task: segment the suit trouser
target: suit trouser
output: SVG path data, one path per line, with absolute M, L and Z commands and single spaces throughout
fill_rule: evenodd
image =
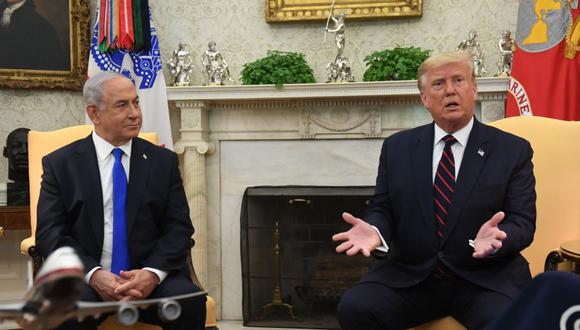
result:
M 342 297 L 338 307 L 338 314 L 341 327 L 346 330 L 367 330 L 406 329 L 445 316 L 451 315 L 469 329 L 481 329 L 504 310 L 510 303 L 512 299 L 506 295 L 477 286 L 461 279 L 438 279 L 431 275 L 428 279 L 413 287 L 399 289 L 388 287 L 381 283 L 369 282 L 358 283 L 355 287 L 347 291 Z
M 206 295 L 178 301 L 182 310 L 180 316 L 177 320 L 170 322 L 163 322 L 159 319 L 156 305 L 151 306 L 143 310 L 139 309 L 139 321 L 160 326 L 164 329 L 179 330 L 201 330 L 205 328 L 206 308 Z M 148 298 L 156 298 L 167 297 L 201 291 L 198 287 L 193 284 L 186 271 L 181 271 L 175 274 L 170 273 L 164 281 L 156 287 Z M 88 318 L 81 322 L 74 320 L 70 320 L 62 325 L 57 329 L 94 329 L 111 314 L 107 314 L 98 319 Z M 85 301 L 102 301 L 96 291 L 87 285 L 80 300 Z

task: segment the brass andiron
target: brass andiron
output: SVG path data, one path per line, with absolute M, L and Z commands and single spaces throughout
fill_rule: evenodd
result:
M 290 317 L 295 320 L 299 320 L 294 313 L 294 307 L 282 301 L 281 288 L 281 273 L 280 250 L 280 236 L 279 225 L 276 221 L 276 227 L 274 235 L 275 249 L 275 280 L 276 282 L 274 290 L 273 297 L 272 301 L 262 307 L 263 311 L 263 315 L 262 319 L 265 319 L 268 313 L 272 308 L 281 307 L 286 308 Z

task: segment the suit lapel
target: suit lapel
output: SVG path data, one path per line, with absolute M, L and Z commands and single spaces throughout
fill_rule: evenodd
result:
M 104 230 L 104 215 L 103 210 L 102 187 L 95 148 L 91 134 L 88 137 L 82 140 L 77 149 L 77 153 L 74 162 L 76 169 L 76 173 L 80 173 L 80 177 L 81 183 L 80 188 L 83 200 L 87 207 L 89 216 L 89 222 L 100 247 L 99 254 L 102 249 Z
M 428 229 L 435 235 L 435 226 L 433 209 L 432 168 L 434 127 L 434 124 L 424 126 L 419 133 L 413 149 L 411 151 L 412 155 L 413 173 L 415 173 L 415 186 L 417 190 L 417 195 L 420 203 L 424 221 Z
M 129 182 L 127 193 L 127 202 L 126 206 L 127 218 L 127 232 L 129 236 L 135 221 L 138 208 L 144 192 L 149 174 L 150 164 L 151 161 L 150 156 L 147 152 L 147 145 L 141 140 L 136 137 L 133 141 L 131 155 Z
M 456 183 L 455 190 L 453 197 L 453 202 L 447 218 L 447 225 L 444 229 L 444 237 L 441 241 L 441 246 L 445 243 L 447 239 L 460 218 L 460 216 L 468 198 L 472 191 L 490 151 L 490 146 L 488 142 L 489 136 L 484 132 L 482 124 L 475 120 L 463 157 Z

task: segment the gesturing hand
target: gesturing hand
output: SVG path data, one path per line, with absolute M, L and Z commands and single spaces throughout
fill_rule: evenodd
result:
M 486 222 L 482 225 L 478 232 L 475 240 L 473 258 L 484 258 L 495 252 L 502 247 L 502 241 L 508 236 L 505 232 L 499 229 L 498 225 L 505 217 L 505 213 L 500 211 L 495 214 Z
M 338 253 L 346 252 L 347 256 L 352 256 L 360 252 L 367 257 L 369 257 L 372 251 L 377 247 L 381 245 L 381 241 L 379 236 L 375 229 L 370 225 L 361 219 L 355 217 L 348 213 L 344 212 L 342 215 L 343 219 L 348 223 L 352 225 L 352 228 L 348 231 L 336 234 L 332 236 L 333 241 L 344 241 L 335 248 Z

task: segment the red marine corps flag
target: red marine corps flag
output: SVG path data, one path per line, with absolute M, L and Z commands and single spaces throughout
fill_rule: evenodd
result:
M 517 29 L 515 37 L 517 45 L 517 49 L 514 53 L 506 112 L 506 116 L 528 115 L 541 116 L 565 120 L 580 120 L 580 25 L 578 0 L 521 0 L 518 13 Z

